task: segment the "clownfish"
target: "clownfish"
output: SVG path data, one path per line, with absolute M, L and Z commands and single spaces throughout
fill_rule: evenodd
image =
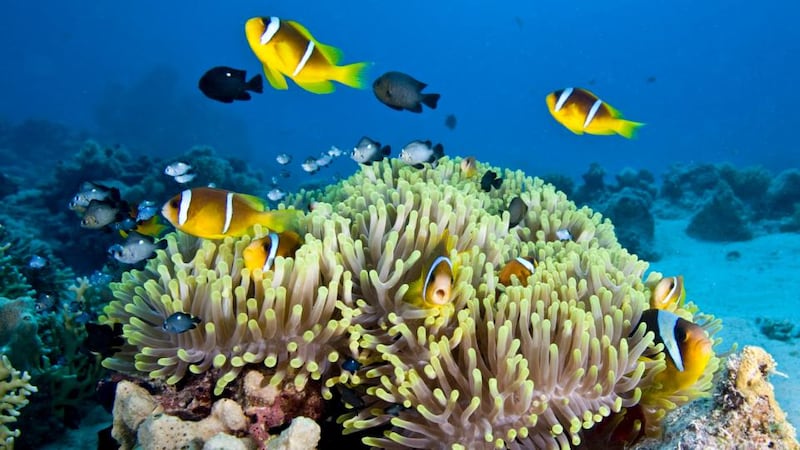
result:
M 244 266 L 252 272 L 259 268 L 263 272 L 270 270 L 274 262 L 277 257 L 291 257 L 301 245 L 301 239 L 299 235 L 292 231 L 286 231 L 279 234 L 271 231 L 267 236 L 252 241 L 243 251 Z
M 162 214 L 176 229 L 201 238 L 212 239 L 219 239 L 229 236 L 243 236 L 253 225 L 260 224 L 271 230 L 279 233 L 291 228 L 296 228 L 299 212 L 295 210 L 278 210 L 266 211 L 264 203 L 259 197 L 214 188 L 200 187 L 185 190 L 168 201 L 163 205 Z
M 253 17 L 245 23 L 245 32 L 247 40 L 253 52 L 263 65 L 265 76 L 274 89 L 284 90 L 288 88 L 285 76 L 290 78 L 301 88 L 316 94 L 332 93 L 335 89 L 332 80 L 354 88 L 363 89 L 366 85 L 368 63 L 363 62 L 341 66 L 337 65 L 343 56 L 341 50 L 335 47 L 323 44 L 316 40 L 307 29 L 296 22 L 273 17 Z
M 546 103 L 551 114 L 556 120 L 575 134 L 611 135 L 615 133 L 627 138 L 632 138 L 638 129 L 645 124 L 623 119 L 620 112 L 588 90 L 580 88 L 567 88 L 562 90 L 558 90 L 547 95 Z
M 713 354 L 712 343 L 703 328 L 668 311 L 657 309 L 649 309 L 642 312 L 641 323 L 645 323 L 648 330 L 655 333 L 655 344 L 663 344 L 667 355 L 666 362 L 666 368 L 655 376 L 655 385 L 660 386 L 657 393 L 672 393 L 689 387 L 696 383 L 702 375 Z
M 535 269 L 538 265 L 536 258 L 532 256 L 526 257 L 516 257 L 505 264 L 498 274 L 499 283 L 505 286 L 509 286 L 512 285 L 512 276 L 516 276 L 517 279 L 522 286 L 526 286 L 528 277 L 534 273 Z
M 424 262 L 419 279 L 410 284 L 409 288 L 404 297 L 410 303 L 426 308 L 440 307 L 449 303 L 452 299 L 452 291 L 455 269 L 453 263 L 449 257 L 449 236 L 446 231 L 435 248 Z
M 651 308 L 660 309 L 670 309 L 671 306 L 680 307 L 683 305 L 686 294 L 682 276 L 674 276 L 672 277 L 664 277 L 658 282 L 653 290 L 650 301 Z

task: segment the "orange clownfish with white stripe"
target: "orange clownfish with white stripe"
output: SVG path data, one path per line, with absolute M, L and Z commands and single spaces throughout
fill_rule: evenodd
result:
M 271 230 L 279 233 L 289 229 L 296 229 L 300 213 L 295 210 L 276 210 L 266 211 L 263 200 L 255 196 L 237 193 L 221 189 L 200 187 L 185 190 L 165 203 L 162 209 L 162 215 L 178 230 L 201 238 L 212 239 L 219 239 L 229 236 L 237 237 L 246 234 L 254 225 L 259 224 Z
M 651 308 L 668 310 L 674 307 L 682 307 L 685 299 L 686 293 L 682 276 L 675 276 L 671 277 L 664 277 L 657 283 L 652 292 L 650 302 Z
M 362 89 L 366 86 L 368 63 L 363 62 L 341 66 L 337 65 L 342 59 L 342 51 L 335 47 L 323 44 L 316 40 L 307 29 L 296 22 L 273 17 L 253 17 L 245 23 L 245 32 L 247 40 L 253 52 L 263 65 L 265 76 L 274 89 L 286 90 L 288 86 L 285 77 L 289 77 L 301 88 L 316 94 L 327 94 L 335 90 L 332 80 L 354 88 Z
M 425 308 L 436 308 L 444 306 L 452 301 L 452 291 L 456 268 L 448 255 L 450 255 L 449 234 L 445 231 L 436 247 L 426 258 L 423 262 L 420 278 L 411 283 L 404 297 L 409 303 Z
M 588 90 L 581 88 L 574 88 L 570 87 L 550 93 L 546 98 L 546 103 L 551 114 L 556 120 L 575 134 L 582 134 L 605 135 L 618 134 L 627 138 L 632 138 L 643 123 L 625 120 L 620 112 Z
M 252 241 L 243 251 L 244 266 L 252 272 L 259 268 L 263 272 L 271 270 L 276 258 L 279 257 L 293 257 L 296 251 L 302 244 L 301 237 L 296 233 L 292 231 L 287 231 L 280 233 L 270 232 L 267 236 Z
M 531 256 L 526 257 L 517 257 L 507 262 L 500 271 L 498 275 L 498 282 L 506 287 L 512 285 L 512 276 L 516 277 L 519 283 L 523 286 L 527 286 L 528 277 L 534 273 L 538 263 L 535 257 Z

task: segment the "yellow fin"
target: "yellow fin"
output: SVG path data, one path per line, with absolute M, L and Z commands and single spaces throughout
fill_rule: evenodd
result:
M 630 139 L 636 136 L 637 132 L 639 128 L 646 124 L 622 119 L 618 119 L 615 124 L 613 130 L 618 134 L 626 138 Z
M 293 209 L 286 209 L 284 210 L 272 210 L 261 213 L 258 223 L 277 233 L 281 233 L 288 230 L 299 231 L 300 227 L 300 211 Z
M 296 83 L 302 88 L 310 92 L 317 94 L 328 94 L 334 92 L 335 88 L 332 82 L 326 80 L 317 82 L 299 82 L 295 80 Z
M 265 76 L 272 87 L 279 90 L 288 90 L 288 84 L 285 78 L 281 73 L 276 70 L 272 69 L 264 63 L 263 67 Z
M 368 71 L 372 64 L 367 62 L 361 62 L 342 66 L 337 66 L 334 75 L 334 80 L 351 87 L 359 89 L 364 89 L 368 84 Z
M 260 212 L 265 210 L 265 205 L 263 200 L 257 196 L 246 194 L 237 193 L 235 195 L 253 209 Z

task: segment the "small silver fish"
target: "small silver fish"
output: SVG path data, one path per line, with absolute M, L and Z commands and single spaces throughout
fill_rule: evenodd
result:
M 312 157 L 308 157 L 301 165 L 302 169 L 306 172 L 312 174 L 318 171 L 319 169 L 316 158 Z
M 267 198 L 272 201 L 275 202 L 282 200 L 286 195 L 286 193 L 278 188 L 274 188 L 267 193 Z
M 105 201 L 96 200 L 92 200 L 88 205 L 81 221 L 81 225 L 83 228 L 94 229 L 102 228 L 115 222 L 120 210 L 115 206 Z
M 444 149 L 441 143 L 432 146 L 431 141 L 414 140 L 406 145 L 401 151 L 399 156 L 402 161 L 417 168 L 423 168 L 425 163 L 431 163 L 435 168 L 437 160 L 444 155 Z
M 38 255 L 32 255 L 28 263 L 28 266 L 33 269 L 40 269 L 44 268 L 47 264 L 48 261 L 44 258 Z
M 56 304 L 57 298 L 55 295 L 50 294 L 46 293 L 43 293 L 38 296 L 34 306 L 37 313 L 38 312 L 45 312 L 49 310 Z
M 174 177 L 182 176 L 188 172 L 191 168 L 191 166 L 183 162 L 178 161 L 173 163 L 169 165 L 164 169 L 164 173 L 169 176 Z
M 333 157 L 327 154 L 323 154 L 323 155 L 318 158 L 317 158 L 316 162 L 318 167 L 320 168 L 328 166 L 332 161 Z
M 162 330 L 169 333 L 178 334 L 191 330 L 197 327 L 197 325 L 201 323 L 201 319 L 182 312 L 175 312 L 164 320 L 162 324 Z
M 280 154 L 276 156 L 276 161 L 281 165 L 285 165 L 289 164 L 292 160 L 292 156 L 288 154 L 284 153 Z
M 84 212 L 92 200 L 104 201 L 110 199 L 117 202 L 120 198 L 119 191 L 115 188 L 111 188 L 97 183 L 89 182 L 84 182 L 81 187 L 81 189 L 72 199 L 69 204 L 69 209 L 78 212 Z
M 331 146 L 327 151 L 328 155 L 334 158 L 341 156 L 344 152 L 342 150 L 335 146 Z
M 137 210 L 137 214 L 136 221 L 141 222 L 146 221 L 150 219 L 159 212 L 159 208 L 154 202 L 145 200 L 138 205 Z
M 135 232 L 130 232 L 124 244 L 115 244 L 109 248 L 109 254 L 118 261 L 124 264 L 136 264 L 153 256 L 156 249 L 160 248 L 160 245 L 155 243 L 152 238 L 140 234 Z
M 194 173 L 184 173 L 186 174 L 179 175 L 174 177 L 174 179 L 177 183 L 182 184 L 188 183 L 192 181 L 196 176 L 196 174 Z
M 573 239 L 572 235 L 568 229 L 560 229 L 556 231 L 556 237 L 561 241 L 569 241 Z
M 360 164 L 370 165 L 374 162 L 380 161 L 390 154 L 391 150 L 390 146 L 381 147 L 380 143 L 366 136 L 363 136 L 353 149 L 350 156 L 355 161 Z

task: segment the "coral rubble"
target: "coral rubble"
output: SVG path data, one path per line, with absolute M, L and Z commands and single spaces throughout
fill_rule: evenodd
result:
M 712 397 L 698 402 L 681 414 L 672 414 L 665 421 L 666 429 L 663 439 L 645 441 L 639 446 L 640 450 L 653 450 L 665 448 L 700 448 L 777 449 L 800 450 L 795 431 L 775 399 L 772 385 L 767 378 L 772 374 L 777 374 L 775 360 L 761 347 L 746 346 L 738 353 L 730 356 Z

